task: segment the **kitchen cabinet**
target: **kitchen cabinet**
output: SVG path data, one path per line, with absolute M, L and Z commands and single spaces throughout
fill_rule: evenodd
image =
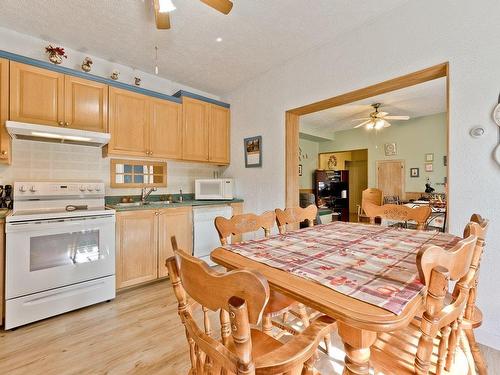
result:
M 183 159 L 186 160 L 209 162 L 220 164 L 229 164 L 230 159 L 229 152 L 230 110 L 226 108 L 199 100 L 183 96 Z
M 55 126 L 60 126 L 64 125 L 64 74 L 16 62 L 10 62 L 10 120 L 22 122 Z
M 4 276 L 5 264 L 5 223 L 3 219 L 0 222 L 0 325 L 3 325 L 3 321 L 4 301 L 5 298 L 4 293 L 4 282 L 5 274 Z
M 209 161 L 211 162 L 223 164 L 229 164 L 230 160 L 230 110 L 227 108 L 212 104 L 210 104 L 209 138 Z
M 185 160 L 208 162 L 209 158 L 209 144 L 208 140 L 209 134 L 209 127 L 210 104 L 205 102 L 187 97 L 183 97 L 183 149 L 182 158 Z
M 158 238 L 158 273 L 160 278 L 168 276 L 168 271 L 165 265 L 165 260 L 174 255 L 171 243 L 171 237 L 175 236 L 179 248 L 191 254 L 193 250 L 193 232 L 192 209 L 191 207 L 180 207 L 176 208 L 171 208 L 160 210 L 158 218 L 159 237 Z
M 104 84 L 12 61 L 10 65 L 10 120 L 15 121 L 54 126 L 60 126 L 99 132 L 107 132 L 108 110 L 108 86 Z
M 116 269 L 117 289 L 133 286 L 149 281 L 168 276 L 164 261 L 174 254 L 171 245 L 171 237 L 175 235 L 180 249 L 192 253 L 193 235 L 192 209 L 189 205 L 184 207 L 176 207 L 154 210 L 140 210 L 117 212 L 116 217 Z
M 181 105 L 177 103 L 149 97 L 144 95 L 116 88 L 109 88 L 109 128 L 111 135 L 110 143 L 104 150 L 105 154 L 135 156 L 147 156 L 158 158 L 176 159 L 181 157 L 181 146 L 182 142 L 181 131 Z
M 5 59 L 0 59 L 0 163 L 4 163 L 9 164 L 11 157 L 11 141 L 6 129 L 5 124 L 8 119 L 9 113 L 9 61 Z
M 118 289 L 138 284 L 158 278 L 157 247 L 157 242 L 158 227 L 157 212 L 150 210 L 119 212 L 116 215 L 116 287 Z
M 154 98 L 150 98 L 150 156 L 157 158 L 180 159 L 182 155 L 182 114 L 181 105 L 177 103 Z
M 75 77 L 71 76 L 65 76 L 65 126 L 72 128 L 98 132 L 106 132 L 108 123 L 108 85 Z

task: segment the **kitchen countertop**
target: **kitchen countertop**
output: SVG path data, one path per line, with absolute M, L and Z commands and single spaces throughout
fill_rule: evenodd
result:
M 124 211 L 143 210 L 154 210 L 159 209 L 180 207 L 189 206 L 202 206 L 219 205 L 235 203 L 242 203 L 244 199 L 220 200 L 190 200 L 192 199 L 179 202 L 167 203 L 159 204 L 157 200 L 151 200 L 157 204 L 150 204 L 134 206 L 117 206 L 116 203 L 107 203 L 107 207 L 114 209 L 118 212 Z

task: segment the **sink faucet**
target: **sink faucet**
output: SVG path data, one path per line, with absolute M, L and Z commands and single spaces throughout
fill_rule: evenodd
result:
M 157 190 L 158 189 L 154 187 L 149 189 L 147 188 L 142 188 L 141 193 L 141 201 L 143 204 L 146 203 L 147 198 L 149 197 L 151 193 Z

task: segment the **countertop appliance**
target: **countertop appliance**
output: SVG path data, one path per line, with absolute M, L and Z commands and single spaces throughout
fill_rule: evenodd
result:
M 5 329 L 9 329 L 32 322 L 96 303 L 113 299 L 115 295 L 115 211 L 104 207 L 104 183 L 79 181 L 67 182 L 43 181 L 20 181 L 14 183 L 14 212 L 6 217 L 6 236 Z
M 218 215 L 229 219 L 232 215 L 232 207 L 226 204 L 225 205 L 193 207 L 194 251 L 194 256 L 200 258 L 212 266 L 216 264 L 210 260 L 210 253 L 217 247 L 221 246 L 218 234 L 214 224 L 214 220 Z
M 233 200 L 233 190 L 234 180 L 227 178 L 220 178 L 216 179 L 195 179 L 195 200 Z
M 70 128 L 66 127 L 62 127 L 50 126 L 26 123 L 11 121 L 6 121 L 6 128 L 11 137 L 15 139 L 50 142 L 81 145 L 97 147 L 101 147 L 109 143 L 110 137 L 109 133 L 96 132 Z

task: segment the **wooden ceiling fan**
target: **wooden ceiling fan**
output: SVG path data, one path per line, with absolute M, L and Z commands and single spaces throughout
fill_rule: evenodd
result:
M 171 26 L 170 21 L 169 13 L 177 8 L 173 5 L 172 0 L 153 0 L 155 16 L 155 20 L 157 29 L 170 29 Z M 202 2 L 220 12 L 227 15 L 231 10 L 233 6 L 232 1 L 228 0 L 199 0 Z
M 369 117 L 352 120 L 353 121 L 363 121 L 353 128 L 357 128 L 365 126 L 367 130 L 375 129 L 377 130 L 391 126 L 391 124 L 386 120 L 393 120 L 398 121 L 405 120 L 409 120 L 411 116 L 402 115 L 404 116 L 396 115 L 390 115 L 386 112 L 379 112 L 379 108 L 381 107 L 381 103 L 375 103 L 371 105 L 374 109 L 374 112 L 370 113 Z

